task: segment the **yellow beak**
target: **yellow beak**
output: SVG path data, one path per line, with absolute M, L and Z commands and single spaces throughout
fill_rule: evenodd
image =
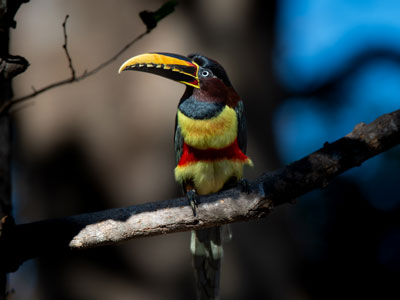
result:
M 189 58 L 177 54 L 165 53 L 146 53 L 131 58 L 124 62 L 119 69 L 119 74 L 123 71 L 130 70 L 146 72 L 158 75 L 196 88 L 200 88 L 199 80 L 198 76 L 199 66 Z

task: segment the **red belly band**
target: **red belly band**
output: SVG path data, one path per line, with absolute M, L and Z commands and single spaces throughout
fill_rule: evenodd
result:
M 230 145 L 224 148 L 219 149 L 211 148 L 202 150 L 190 146 L 185 143 L 183 145 L 183 152 L 180 160 L 177 166 L 183 166 L 193 162 L 206 161 L 214 161 L 226 159 L 232 160 L 245 161 L 249 158 L 239 149 L 237 138 L 235 141 Z

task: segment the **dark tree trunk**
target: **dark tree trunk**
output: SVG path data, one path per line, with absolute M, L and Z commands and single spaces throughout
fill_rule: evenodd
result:
M 6 115 L 0 118 L 0 221 L 1 219 L 0 228 L 0 235 L 3 231 L 3 226 L 10 215 L 12 207 L 10 193 L 11 189 L 10 182 L 10 156 L 11 152 L 10 133 L 10 116 Z M 11 80 L 2 76 L 0 80 L 0 105 L 11 98 L 12 94 L 11 85 Z M 4 62 L 8 55 L 8 28 L 6 31 L 0 32 L 0 59 Z M 6 299 L 7 289 L 7 277 L 4 269 L 3 271 L 0 265 L 0 299 Z
M 11 99 L 13 95 L 11 83 L 13 77 L 26 70 L 28 63 L 24 58 L 10 55 L 9 50 L 9 34 L 10 28 L 16 28 L 16 23 L 14 17 L 21 4 L 29 0 L 8 0 L 0 2 L 0 105 Z M 5 231 L 5 227 L 9 224 L 13 224 L 11 213 L 12 208 L 11 197 L 11 172 L 10 168 L 11 156 L 11 133 L 10 135 L 11 123 L 10 116 L 6 114 L 0 117 L 0 239 Z M 7 275 L 0 265 L 0 300 L 7 298 Z M 6 255 L 1 250 L 0 255 Z

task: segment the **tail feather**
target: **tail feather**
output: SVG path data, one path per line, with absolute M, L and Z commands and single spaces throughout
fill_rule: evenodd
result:
M 221 234 L 221 227 L 212 227 L 195 231 L 192 231 L 191 244 L 191 250 L 193 257 L 193 265 L 195 270 L 197 290 L 197 300 L 212 300 L 219 299 L 219 288 L 221 264 L 223 253 Z

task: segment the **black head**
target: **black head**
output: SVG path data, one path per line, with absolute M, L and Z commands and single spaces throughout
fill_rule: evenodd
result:
M 232 85 L 223 67 L 217 62 L 216 61 L 199 54 L 189 54 L 187 57 L 200 66 L 200 70 L 199 70 L 198 74 L 200 81 L 202 76 L 206 77 L 213 76 L 213 75 L 222 80 L 224 84 L 228 87 L 232 87 Z M 206 73 L 208 72 L 206 71 L 210 72 L 212 73 Z
M 196 54 L 191 54 L 186 57 L 181 55 L 162 52 L 156 53 L 147 53 L 136 56 L 129 59 L 120 67 L 119 72 L 127 70 L 133 70 L 151 73 L 165 77 L 184 84 L 187 86 L 183 99 L 189 98 L 193 95 L 198 101 L 207 102 L 215 102 L 224 103 L 232 107 L 236 106 L 240 98 L 234 90 L 230 81 L 223 67 L 217 62 L 202 55 Z

